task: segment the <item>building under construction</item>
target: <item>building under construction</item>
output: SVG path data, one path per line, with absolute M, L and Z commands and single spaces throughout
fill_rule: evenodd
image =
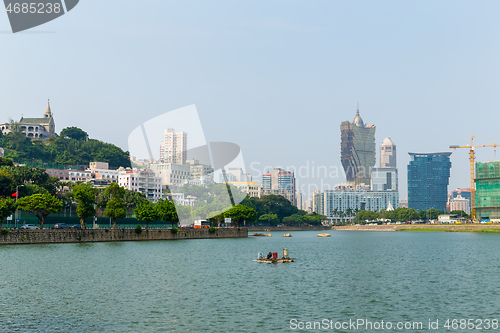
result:
M 494 161 L 492 162 L 476 162 L 475 166 L 476 174 L 475 182 L 476 186 L 476 215 L 478 219 L 484 220 L 491 219 L 495 220 L 500 219 L 500 161 Z
M 359 107 L 356 116 L 352 123 L 344 120 L 341 124 L 341 161 L 346 174 L 347 182 L 357 185 L 363 183 L 370 186 L 371 178 L 371 173 L 376 161 L 375 130 L 375 125 L 365 125 L 359 114 Z

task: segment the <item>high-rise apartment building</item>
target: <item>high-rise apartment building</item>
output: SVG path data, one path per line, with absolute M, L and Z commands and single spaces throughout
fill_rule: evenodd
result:
M 187 154 L 187 132 L 175 132 L 174 129 L 169 128 L 165 129 L 164 138 L 163 142 L 160 145 L 160 160 L 165 163 L 182 164 L 186 164 Z
M 476 172 L 475 176 L 476 186 L 476 198 L 475 202 L 476 216 L 478 219 L 489 220 L 500 220 L 500 161 L 493 161 L 484 163 L 480 162 L 476 162 L 475 167 Z
M 451 152 L 444 152 L 442 153 L 430 153 L 426 154 L 414 153 L 409 153 L 411 160 L 408 166 L 408 207 L 418 210 L 426 210 L 430 208 L 435 208 L 445 211 L 447 202 L 447 189 L 449 181 L 451 165 L 450 158 Z
M 281 169 L 273 169 L 268 173 L 263 175 L 262 180 L 263 181 L 261 195 L 267 195 L 271 194 L 280 195 L 284 197 L 290 201 L 294 205 L 296 205 L 296 185 L 294 173 Z
M 341 161 L 346 174 L 347 182 L 357 184 L 363 183 L 369 186 L 371 179 L 371 173 L 376 161 L 375 132 L 375 125 L 365 125 L 359 114 L 359 106 L 356 115 L 352 123 L 344 120 L 341 124 Z

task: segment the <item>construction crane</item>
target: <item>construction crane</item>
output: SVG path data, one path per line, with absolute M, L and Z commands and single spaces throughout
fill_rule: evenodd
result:
M 491 144 L 479 145 L 474 145 L 473 142 L 475 136 L 472 136 L 470 145 L 466 146 L 454 145 L 450 145 L 450 147 L 454 152 L 458 148 L 465 148 L 469 149 L 470 170 L 471 188 L 471 218 L 474 220 L 476 217 L 475 202 L 475 148 L 484 147 L 495 147 L 500 146 L 500 144 L 495 143 Z

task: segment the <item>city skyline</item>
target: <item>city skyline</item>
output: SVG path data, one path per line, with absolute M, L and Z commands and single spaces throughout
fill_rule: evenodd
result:
M 207 4 L 200 2 L 193 6 L 187 4 L 154 1 L 135 11 L 136 17 L 131 21 L 129 5 L 115 9 L 111 4 L 98 3 L 88 0 L 65 16 L 24 33 L 0 35 L 0 41 L 7 52 L 3 55 L 3 74 L 12 79 L 1 83 L 2 110 L 0 114 L 2 122 L 25 115 L 37 116 L 49 96 L 58 131 L 66 127 L 77 126 L 87 131 L 90 137 L 116 144 L 127 151 L 127 134 L 145 121 L 170 110 L 193 104 L 197 105 L 207 140 L 236 142 L 245 153 L 246 170 L 256 177 L 249 165 L 258 161 L 262 174 L 265 166 L 280 167 L 313 165 L 334 166 L 341 170 L 338 123 L 351 118 L 358 100 L 363 118 L 377 124 L 376 143 L 378 147 L 387 135 L 398 144 L 397 163 L 400 169 L 409 164 L 408 152 L 450 151 L 449 145 L 470 141 L 475 134 L 478 143 L 500 142 L 495 136 L 500 104 L 495 97 L 499 85 L 500 69 L 496 64 L 500 50 L 496 32 L 500 24 L 494 15 L 500 8 L 500 4 L 493 2 L 474 4 L 465 2 L 415 3 L 392 2 L 383 4 L 361 1 L 343 4 L 319 1 L 313 6 L 282 1 L 270 3 L 234 3 L 223 1 Z M 452 156 L 450 190 L 470 186 L 467 151 L 456 151 Z M 346 181 L 341 172 L 337 178 L 311 177 L 304 179 L 297 177 L 297 185 L 328 183 L 332 186 Z M 494 149 L 477 150 L 477 161 L 485 162 L 497 159 Z M 406 174 L 399 172 L 400 198 L 406 197 Z M 5 14 L 0 21 L 0 31 L 11 30 Z M 46 66 L 26 67 L 34 55 Z M 305 199 L 311 194 L 303 191 Z

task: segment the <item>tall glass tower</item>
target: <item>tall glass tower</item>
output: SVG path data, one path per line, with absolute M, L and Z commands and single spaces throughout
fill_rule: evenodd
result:
M 375 130 L 375 125 L 365 125 L 359 114 L 359 108 L 358 106 L 356 115 L 352 123 L 344 120 L 341 124 L 341 161 L 346 174 L 347 182 L 357 185 L 363 183 L 370 186 L 371 178 L 371 173 L 376 161 Z
M 409 153 L 411 160 L 408 166 L 408 207 L 417 210 L 426 210 L 430 208 L 435 208 L 445 211 L 447 200 L 447 190 L 449 182 L 451 163 L 450 158 L 451 152 L 443 152 L 441 153 L 430 153 L 426 154 L 414 153 Z

